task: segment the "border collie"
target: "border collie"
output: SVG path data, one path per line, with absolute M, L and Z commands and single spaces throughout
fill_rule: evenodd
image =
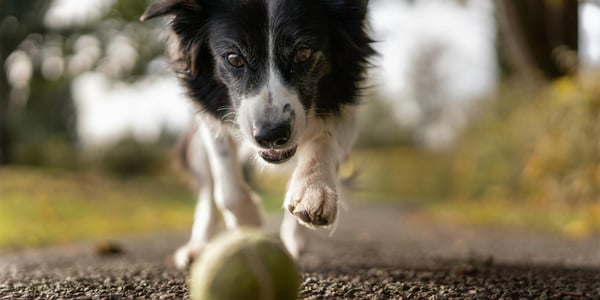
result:
M 282 241 L 291 254 L 297 258 L 305 244 L 301 224 L 311 228 L 330 226 L 336 219 L 340 186 L 338 170 L 355 140 L 357 95 L 370 57 L 374 52 L 365 28 L 366 0 L 160 0 L 148 7 L 141 20 L 170 15 L 171 39 L 167 42 L 172 63 L 189 96 L 198 107 L 194 129 L 188 136 L 185 153 L 189 168 L 200 186 L 191 239 L 175 253 L 175 264 L 182 268 L 188 266 L 213 235 L 221 213 L 228 229 L 244 226 L 261 226 L 261 216 L 257 198 L 243 178 L 241 160 L 252 157 L 258 163 L 278 169 L 290 169 L 291 175 L 283 206 L 287 210 L 281 228 Z

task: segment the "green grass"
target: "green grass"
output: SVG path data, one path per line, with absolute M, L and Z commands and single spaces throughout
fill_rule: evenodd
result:
M 17 248 L 86 239 L 101 238 L 108 238 L 115 235 L 153 230 L 164 230 L 185 228 L 191 224 L 194 204 L 193 197 L 183 179 L 168 176 L 142 179 L 120 180 L 91 173 L 58 171 L 21 168 L 5 168 L 0 170 L 0 248 Z
M 178 230 L 189 230 L 193 220 L 193 213 L 195 206 L 195 197 L 188 183 L 189 176 L 170 171 L 160 176 L 144 177 L 125 179 L 103 175 L 98 172 L 64 171 L 35 168 L 11 167 L 0 169 L 0 249 L 11 249 L 84 240 L 105 239 L 120 235 L 153 231 Z M 264 209 L 268 212 L 280 209 L 284 193 L 277 189 L 260 189 Z M 271 186 L 266 181 L 264 186 Z
M 481 202 L 467 201 L 447 201 L 430 204 L 425 207 L 425 215 L 436 221 L 499 228 L 507 228 L 519 230 L 528 230 L 559 234 L 575 239 L 583 238 L 600 233 L 600 204 L 588 204 L 576 207 L 564 205 L 551 205 L 530 203 L 505 200 L 486 200 Z
M 347 173 L 358 172 L 357 187 L 350 195 L 351 197 L 366 200 L 377 200 L 386 199 L 392 201 L 416 202 L 421 203 L 434 201 L 441 198 L 448 188 L 448 182 L 449 158 L 447 154 L 427 152 L 413 147 L 388 147 L 384 148 L 364 149 L 355 151 L 351 156 L 349 162 L 342 170 L 342 174 Z

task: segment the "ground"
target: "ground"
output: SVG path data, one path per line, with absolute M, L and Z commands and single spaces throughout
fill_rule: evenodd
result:
M 299 260 L 303 273 L 303 281 L 299 295 L 300 299 L 434 299 L 461 298 L 481 299 L 498 298 L 542 298 L 575 299 L 600 298 L 600 236 L 574 240 L 551 234 L 494 228 L 478 228 L 441 222 L 423 217 L 416 208 L 391 205 L 352 205 L 341 214 L 341 219 L 334 233 L 330 235 L 328 231 L 311 232 L 309 250 Z M 162 232 L 143 236 L 119 237 L 113 240 L 121 251 L 100 251 L 96 242 L 56 246 L 17 252 L 0 253 L 0 299 L 31 298 L 53 299 L 66 298 L 93 299 L 150 298 L 156 299 L 187 298 L 186 272 L 175 269 L 170 256 L 176 247 L 186 240 L 186 232 Z M 267 227 L 269 231 L 274 232 L 280 216 L 269 216 Z

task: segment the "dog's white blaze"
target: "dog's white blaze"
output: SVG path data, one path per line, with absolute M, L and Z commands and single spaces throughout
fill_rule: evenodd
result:
M 238 115 L 237 113 L 238 120 L 237 122 L 239 125 L 242 135 L 246 141 L 255 146 L 257 146 L 255 141 L 253 137 L 252 130 L 253 124 L 255 123 L 257 112 L 260 106 L 260 103 L 266 101 L 262 99 L 268 99 L 268 90 L 264 86 L 258 95 L 251 97 L 246 97 L 242 98 L 241 103 L 238 109 Z
M 254 140 L 252 132 L 255 126 L 260 126 L 264 124 L 275 124 L 283 122 L 289 122 L 292 132 L 288 144 L 293 147 L 297 142 L 296 139 L 301 135 L 306 125 L 305 114 L 302 104 L 296 92 L 284 86 L 277 71 L 271 68 L 269 74 L 269 78 L 258 94 L 250 97 L 242 98 L 238 114 L 238 123 L 243 136 L 252 144 L 259 149 L 260 147 Z M 289 110 L 285 111 L 286 104 L 290 106 Z
M 270 72 L 269 85 L 272 95 L 273 103 L 280 107 L 280 113 L 283 113 L 283 108 L 286 104 L 290 104 L 291 110 L 288 112 L 284 113 L 285 117 L 290 118 L 290 124 L 292 131 L 290 139 L 290 144 L 292 145 L 297 143 L 296 139 L 301 136 L 306 126 L 306 118 L 304 108 L 296 92 L 284 86 L 277 71 L 272 68 Z

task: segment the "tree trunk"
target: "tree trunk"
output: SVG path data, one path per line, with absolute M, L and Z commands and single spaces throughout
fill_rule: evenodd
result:
M 0 165 L 6 165 L 13 162 L 14 134 L 14 128 L 12 124 L 10 111 L 10 99 L 11 87 L 8 81 L 5 63 L 9 55 L 13 53 L 29 33 L 36 33 L 43 34 L 47 31 L 42 19 L 51 1 L 37 0 L 29 0 L 25 1 L 13 0 L 0 0 Z
M 9 164 L 12 160 L 11 149 L 11 141 L 8 117 L 9 97 L 10 93 L 10 87 L 8 83 L 6 74 L 4 66 L 0 66 L 0 165 L 5 165 Z M 5 62 L 7 54 L 5 54 L 0 48 L 0 62 Z
M 577 57 L 579 34 L 578 0 L 497 0 L 496 5 L 498 12 L 499 27 L 503 44 L 509 60 L 516 71 L 527 73 L 547 79 L 551 79 L 572 74 L 577 69 Z

